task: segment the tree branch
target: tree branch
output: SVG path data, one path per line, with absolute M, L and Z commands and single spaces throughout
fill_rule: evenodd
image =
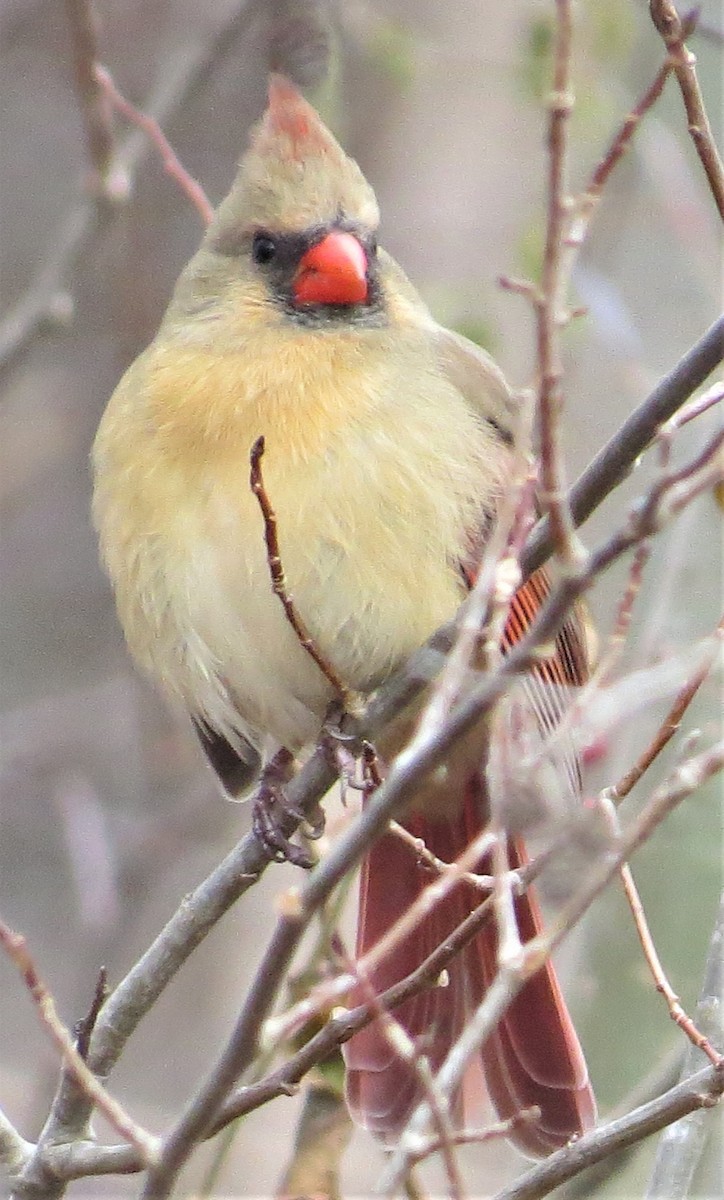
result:
M 114 156 L 114 143 L 109 107 L 94 73 L 94 66 L 98 58 L 96 20 L 90 0 L 65 0 L 73 47 L 76 90 L 84 122 L 89 159 L 92 167 L 91 192 L 96 198 L 115 202 L 128 196 L 128 182 L 126 177 L 113 170 Z
M 593 460 L 572 487 L 568 500 L 575 524 L 580 525 L 599 507 L 604 500 L 627 476 L 635 466 L 640 455 L 651 445 L 660 429 L 706 379 L 724 358 L 724 316 L 718 318 L 699 340 L 660 381 L 651 393 L 634 411 Z M 521 562 L 524 575 L 528 576 L 548 558 L 552 547 L 549 519 L 545 516 L 537 525 L 527 542 Z
M 695 68 L 696 58 L 685 45 L 686 30 L 672 0 L 650 0 L 650 12 L 654 23 L 672 57 L 688 120 L 688 128 L 703 167 L 720 216 L 724 219 L 724 168 L 713 138 Z
M 57 318 L 58 311 L 67 318 L 69 304 L 65 290 L 70 274 L 92 238 L 109 217 L 91 196 L 85 196 L 71 209 L 49 241 L 46 254 L 30 281 L 26 292 L 0 323 L 0 371 L 8 367 L 44 324 Z M 204 82 L 211 68 L 233 50 L 236 37 L 246 30 L 251 12 L 260 0 L 239 0 L 227 19 L 206 44 L 190 46 L 175 64 L 166 64 L 158 86 L 146 105 L 147 111 L 160 127 L 169 125 L 183 105 Z M 135 129 L 122 143 L 116 156 L 114 168 L 131 183 L 152 147 L 145 133 Z M 60 296 L 64 301 L 61 307 L 57 302 Z
M 684 1200 L 691 1195 L 690 1189 L 695 1169 L 704 1148 L 708 1126 L 704 1107 L 666 1129 L 660 1141 L 646 1200 Z M 702 988 L 695 1016 L 696 1023 L 703 1028 L 718 1051 L 724 1051 L 724 1031 L 721 1018 L 721 1003 L 723 991 L 724 937 L 724 897 L 723 893 L 714 926 L 706 963 Z M 682 1084 L 686 1084 L 701 1061 L 700 1051 L 690 1045 L 682 1070 Z
M 8 1170 L 11 1175 L 19 1173 L 29 1160 L 34 1149 L 34 1145 L 23 1138 L 1 1109 L 0 1111 L 0 1161 Z
M 571 86 L 571 56 L 573 17 L 571 0 L 556 0 L 553 91 L 549 101 L 547 222 L 540 291 L 535 304 L 537 332 L 537 364 L 539 375 L 537 416 L 539 433 L 540 479 L 539 500 L 548 517 L 555 552 L 566 568 L 577 569 L 586 555 L 577 538 L 566 491 L 560 435 L 560 418 L 563 406 L 560 330 L 568 320 L 567 295 L 567 276 L 563 268 L 562 247 L 571 200 L 566 189 L 568 126 L 574 102 Z
M 710 1066 L 666 1092 L 660 1097 L 636 1109 L 631 1113 L 585 1135 L 553 1154 L 496 1195 L 495 1200 L 540 1200 L 562 1183 L 611 1155 L 635 1144 L 689 1113 L 714 1106 L 724 1091 L 724 1071 Z
M 79 1052 L 70 1033 L 58 1017 L 53 998 L 40 977 L 28 950 L 26 939 L 21 935 L 15 933 L 0 919 L 0 944 L 18 970 L 35 1004 L 41 1020 L 88 1103 L 98 1108 L 116 1131 L 132 1145 L 145 1163 L 150 1166 L 158 1159 L 159 1142 L 140 1127 L 107 1091 L 89 1069 Z

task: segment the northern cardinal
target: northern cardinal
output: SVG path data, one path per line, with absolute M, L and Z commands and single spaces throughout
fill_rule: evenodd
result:
M 128 645 L 137 662 L 191 715 L 211 762 L 231 793 L 247 786 L 259 761 L 281 747 L 295 753 L 317 737 L 332 695 L 331 686 L 300 644 L 270 586 L 262 517 L 248 482 L 249 449 L 261 434 L 266 440 L 263 478 L 277 517 L 283 568 L 298 611 L 320 651 L 350 687 L 369 694 L 458 609 L 512 465 L 516 405 L 496 363 L 472 343 L 438 326 L 401 269 L 377 244 L 378 203 L 362 174 L 290 81 L 272 76 L 267 110 L 197 253 L 182 273 L 158 334 L 124 376 L 110 401 L 96 438 L 94 515 Z M 523 1150 L 543 1155 L 591 1125 L 595 1110 L 583 1057 L 550 963 L 524 989 L 481 1054 L 490 1092 L 502 1116 L 537 1103 L 542 1116 L 515 1135 Z M 450 983 L 406 1002 L 396 1013 L 436 1068 L 496 970 L 496 934 L 491 924 L 450 966 Z M 349 1103 L 359 1121 L 384 1136 L 399 1132 L 418 1097 L 417 1080 L 374 1025 L 354 1036 L 347 1049 Z M 405 816 L 406 823 L 440 859 L 454 859 L 487 821 L 484 774 L 467 761 L 425 789 L 424 801 Z M 363 864 L 358 950 L 369 948 L 430 881 L 405 843 L 386 834 Z M 371 978 L 378 989 L 408 974 L 480 900 L 460 886 Z M 576 685 L 586 676 L 582 633 L 572 618 L 559 635 L 554 656 L 539 667 L 539 677 Z M 545 595 L 546 579 L 539 572 L 518 593 L 507 625 L 507 642 L 520 638 Z M 517 901 L 517 921 L 526 940 L 540 927 L 535 900 L 529 895 Z M 550 725 L 544 689 L 538 689 L 539 721 Z M 512 866 L 524 852 L 511 838 Z

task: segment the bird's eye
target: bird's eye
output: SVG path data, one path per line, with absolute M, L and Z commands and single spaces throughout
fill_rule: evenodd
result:
M 369 246 L 369 252 L 372 257 L 376 256 L 378 248 L 378 241 L 376 236 L 373 236 L 370 241 Z
M 263 233 L 258 233 L 254 235 L 252 246 L 252 256 L 255 262 L 259 264 L 265 264 L 271 261 L 275 255 L 277 250 L 277 246 L 275 240 L 267 234 Z

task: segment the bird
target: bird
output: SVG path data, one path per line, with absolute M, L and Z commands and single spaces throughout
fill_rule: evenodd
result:
M 103 415 L 93 447 L 94 519 L 128 647 L 138 666 L 192 719 L 206 754 L 228 793 L 239 796 L 277 752 L 293 757 L 315 742 L 335 694 L 329 680 L 302 646 L 270 584 L 263 516 L 249 486 L 249 451 L 264 437 L 264 484 L 275 513 L 284 577 L 309 637 L 348 688 L 368 697 L 463 604 L 514 467 L 520 405 L 492 357 L 464 337 L 439 325 L 403 271 L 378 242 L 379 208 L 371 185 L 295 85 L 282 75 L 270 76 L 266 111 L 254 129 L 229 194 L 219 205 L 197 251 L 181 274 L 156 336 L 122 377 Z M 524 1153 L 543 1156 L 594 1124 L 595 1102 L 582 1051 L 550 961 L 526 984 L 480 1053 L 488 1089 L 501 1118 L 536 1104 L 541 1115 L 514 1128 L 512 1138 Z M 491 920 L 449 965 L 447 983 L 404 1001 L 394 1014 L 436 1070 L 496 973 L 497 933 Z M 387 1141 L 399 1135 L 420 1097 L 420 1072 L 394 1052 L 377 1020 L 353 1036 L 346 1047 L 348 1105 L 357 1122 Z M 440 859 L 454 860 L 489 820 L 481 737 L 474 746 L 430 781 L 400 820 Z M 388 831 L 374 844 L 361 868 L 357 954 L 363 955 L 419 895 L 430 879 L 406 843 Z M 417 967 L 479 902 L 479 894 L 462 884 L 369 975 L 368 985 L 379 992 Z M 542 728 L 558 718 L 546 695 L 584 683 L 588 669 L 585 634 L 575 613 L 562 626 L 551 652 L 533 670 L 533 712 Z M 503 651 L 520 639 L 546 598 L 549 577 L 541 569 L 516 591 L 507 621 Z M 530 890 L 515 900 L 517 922 L 524 942 L 542 928 L 538 901 Z M 526 861 L 521 837 L 509 836 L 510 867 Z

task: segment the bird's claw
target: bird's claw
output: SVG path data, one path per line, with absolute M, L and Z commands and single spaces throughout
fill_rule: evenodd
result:
M 307 836 L 314 840 L 323 835 L 325 817 L 318 803 L 310 814 L 305 813 L 301 808 L 290 801 L 285 794 L 283 785 L 288 779 L 292 757 L 287 751 L 281 751 L 265 768 L 253 806 L 252 819 L 252 830 L 273 862 L 287 862 L 307 870 L 313 868 L 314 860 L 307 850 L 291 841 L 283 827 L 286 817 L 307 825 Z

